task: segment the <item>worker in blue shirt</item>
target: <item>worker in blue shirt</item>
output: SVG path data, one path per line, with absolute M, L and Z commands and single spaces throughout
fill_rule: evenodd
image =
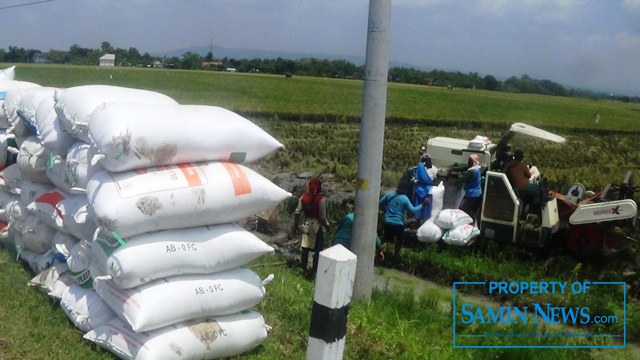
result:
M 396 241 L 394 255 L 398 256 L 404 241 L 404 224 L 406 212 L 415 213 L 421 210 L 426 205 L 430 204 L 429 198 L 425 197 L 420 204 L 414 206 L 407 195 L 408 190 L 401 183 L 395 191 L 391 191 L 384 194 L 379 203 L 380 207 L 384 209 L 384 220 L 383 241 L 386 242 Z

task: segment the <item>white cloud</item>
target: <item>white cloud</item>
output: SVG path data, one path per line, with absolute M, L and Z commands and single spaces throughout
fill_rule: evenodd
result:
M 635 50 L 640 51 L 640 35 L 632 35 L 625 32 L 620 34 L 616 35 L 614 39 L 615 43 L 619 48 L 629 50 Z
M 445 3 L 448 1 L 446 0 L 392 0 L 392 7 L 417 8 L 424 8 Z
M 516 1 L 504 0 L 477 0 L 475 9 L 478 13 L 490 16 L 507 17 L 521 16 L 535 20 L 539 22 L 559 22 L 564 21 L 572 16 L 578 10 L 585 5 L 586 0 L 520 0 Z
M 640 21 L 640 0 L 623 0 L 621 6 L 626 15 L 634 21 Z
M 623 0 L 622 3 L 623 10 L 624 9 L 630 11 L 640 11 L 640 0 Z

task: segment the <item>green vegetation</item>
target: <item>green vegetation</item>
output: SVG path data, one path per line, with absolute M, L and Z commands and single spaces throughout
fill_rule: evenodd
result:
M 489 358 L 530 359 L 535 349 L 452 349 L 450 310 L 442 308 L 442 294 L 427 291 L 419 296 L 410 291 L 386 290 L 373 291 L 371 304 L 354 303 L 350 309 L 345 359 L 433 359 Z M 7 250 L 0 251 L 0 291 L 4 299 L 0 306 L 0 357 L 8 359 L 112 359 L 116 357 L 81 339 L 82 334 L 68 321 L 62 311 L 48 297 L 25 285 L 32 276 L 21 264 L 12 260 Z M 267 296 L 257 308 L 272 329 L 263 345 L 239 357 L 243 359 L 269 360 L 284 359 L 301 359 L 305 357 L 313 290 L 313 283 L 304 279 L 300 271 L 292 268 L 280 255 L 262 257 L 250 265 L 262 277 L 273 273 L 275 278 L 267 287 Z M 633 359 L 633 354 L 629 350 L 547 349 L 536 353 L 535 359 L 567 359 L 589 357 L 596 359 Z M 582 345 L 581 341 L 558 338 L 543 344 L 534 339 L 527 340 L 526 345 Z M 493 341 L 485 345 L 509 345 L 505 342 Z M 518 327 L 509 330 L 518 332 L 534 329 Z M 489 327 L 486 331 L 505 331 L 497 327 Z
M 599 190 L 609 182 L 620 182 L 628 169 L 638 170 L 640 155 L 635 145 L 640 128 L 640 104 L 459 89 L 453 90 L 393 83 L 389 84 L 382 181 L 385 187 L 394 187 L 404 169 L 415 165 L 418 150 L 430 136 L 472 138 L 479 133 L 498 140 L 513 122 L 520 121 L 559 133 L 569 140 L 560 145 L 515 138 L 516 146 L 524 148 L 526 161 L 535 163 L 548 178 L 552 189 L 563 192 L 574 182 L 580 182 L 590 189 Z M 16 70 L 17 79 L 48 86 L 67 87 L 86 84 L 107 84 L 154 90 L 171 96 L 182 104 L 205 104 L 221 106 L 243 114 L 271 133 L 285 145 L 285 150 L 255 164 L 266 176 L 307 171 L 317 174 L 331 174 L 340 191 L 354 190 L 362 91 L 362 81 L 248 74 L 157 69 L 76 67 L 51 65 L 19 65 Z M 503 358 L 507 359 L 558 358 L 629 359 L 638 355 L 624 350 L 554 349 L 452 349 L 451 311 L 442 311 L 442 295 L 424 294 L 414 301 L 414 294 L 375 290 L 371 304 L 353 304 L 350 314 L 345 359 L 416 359 Z M 637 273 L 638 249 L 630 248 L 627 259 L 607 259 L 600 264 L 584 263 L 558 252 L 542 259 L 520 258 L 515 249 L 491 247 L 486 252 L 421 245 L 403 250 L 399 258 L 389 255 L 384 264 L 448 285 L 455 281 L 502 280 L 622 281 L 618 265 L 624 264 Z M 79 358 L 112 358 L 108 354 L 81 340 L 80 334 L 49 299 L 24 285 L 33 276 L 3 250 L 0 254 L 0 292 L 4 300 L 0 304 L 0 358 L 38 359 L 42 358 L 61 359 L 77 353 Z M 277 279 L 269 284 L 267 297 L 258 309 L 273 328 L 265 344 L 242 358 L 251 359 L 304 358 L 313 286 L 281 256 L 262 258 L 251 266 L 262 276 L 274 273 Z M 618 311 L 621 306 L 616 293 L 597 293 L 587 299 L 589 305 L 601 312 Z M 639 342 L 640 318 L 636 293 L 630 293 L 628 311 L 628 341 Z M 342 202 L 332 201 L 330 214 L 334 222 L 345 212 Z M 624 279 L 638 292 L 638 274 L 630 274 Z M 525 304 L 533 299 L 511 297 L 494 300 Z M 558 339 L 553 344 L 580 344 L 580 340 Z M 288 214 L 294 204 L 293 198 L 282 206 Z M 518 332 L 524 330 L 514 325 L 507 331 Z M 527 344 L 537 345 L 531 338 Z
M 91 48 L 83 48 L 76 44 L 72 45 L 68 51 L 52 49 L 46 52 L 35 49 L 27 49 L 9 45 L 8 50 L 0 49 L 0 62 L 19 63 L 97 65 L 101 56 L 112 53 L 115 57 L 115 65 L 122 67 L 146 67 L 194 70 L 230 71 L 244 73 L 253 73 L 306 76 L 341 79 L 364 79 L 364 65 L 357 65 L 345 60 L 332 60 L 312 58 L 290 59 L 281 58 L 271 59 L 244 58 L 240 59 L 225 57 L 217 60 L 211 51 L 204 56 L 189 50 L 181 56 L 165 57 L 153 56 L 147 53 L 142 54 L 134 46 L 127 49 L 115 48 L 105 41 L 99 49 Z M 568 90 L 561 85 L 550 80 L 536 80 L 525 74 L 519 78 L 512 76 L 504 81 L 499 81 L 492 74 L 481 77 L 475 72 L 463 73 L 458 71 L 424 70 L 396 66 L 389 69 L 388 79 L 392 82 L 410 84 L 435 86 L 449 89 L 458 88 L 547 95 L 607 99 L 629 102 L 640 103 L 640 96 L 614 95 L 577 89 Z

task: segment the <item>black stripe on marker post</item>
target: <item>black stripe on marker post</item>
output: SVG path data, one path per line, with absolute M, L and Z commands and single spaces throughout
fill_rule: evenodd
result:
M 309 335 L 311 337 L 322 340 L 326 343 L 332 343 L 345 337 L 348 313 L 350 304 L 347 304 L 341 308 L 335 309 L 324 306 L 314 301 L 312 309 L 310 328 Z

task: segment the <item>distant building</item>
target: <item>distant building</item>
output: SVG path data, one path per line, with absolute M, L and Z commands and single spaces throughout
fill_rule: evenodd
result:
M 217 70 L 222 68 L 223 67 L 223 63 L 219 61 L 203 61 L 201 65 L 203 69 L 213 69 Z
M 33 55 L 32 60 L 33 62 L 38 64 L 45 63 L 47 62 L 45 56 L 42 52 L 37 52 Z
M 99 66 L 115 66 L 115 54 L 106 54 L 99 58 Z
M 237 69 L 233 67 L 228 67 L 224 70 L 227 72 L 237 72 Z
M 161 68 L 163 67 L 163 63 L 161 61 L 157 60 L 156 59 L 153 63 L 153 68 Z

